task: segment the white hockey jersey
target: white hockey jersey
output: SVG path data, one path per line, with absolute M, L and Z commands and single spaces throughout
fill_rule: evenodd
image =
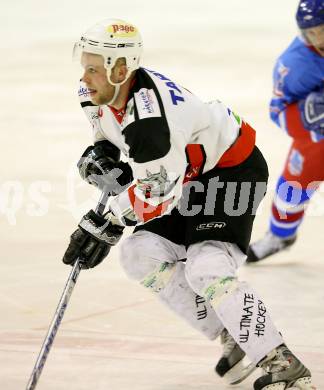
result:
M 170 212 L 177 204 L 181 196 L 183 184 L 216 167 L 227 167 L 239 164 L 251 154 L 255 143 L 255 132 L 248 124 L 219 101 L 204 103 L 189 91 L 173 82 L 162 74 L 141 67 L 136 73 L 125 107 L 118 111 L 106 105 L 98 106 L 92 104 L 86 86 L 81 84 L 79 91 L 82 106 L 93 127 L 93 141 L 108 140 L 126 156 L 133 172 L 134 180 L 131 186 L 112 200 L 110 207 L 117 217 L 125 223 L 124 217 L 135 219 L 139 224 Z

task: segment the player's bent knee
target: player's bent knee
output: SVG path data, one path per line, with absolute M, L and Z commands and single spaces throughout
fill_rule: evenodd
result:
M 150 256 L 150 252 L 145 245 L 145 242 L 139 237 L 132 235 L 124 240 L 121 244 L 120 249 L 120 263 L 124 271 L 129 278 L 134 280 L 141 281 L 144 277 L 153 272 L 157 265 L 163 264 L 157 261 Z
M 213 307 L 215 309 L 225 300 L 229 297 L 236 292 L 240 285 L 240 283 L 237 278 L 233 277 L 226 277 L 224 278 L 218 278 L 213 281 L 208 287 L 204 289 L 201 294 Z
M 176 265 L 171 263 L 164 262 L 156 267 L 153 272 L 146 275 L 141 281 L 141 285 L 149 289 L 153 292 L 158 293 L 162 291 L 170 281 L 176 271 Z
M 152 292 L 160 293 L 169 282 L 176 270 L 176 264 L 174 261 L 174 251 L 169 242 L 158 236 L 149 232 L 140 230 L 125 239 L 121 244 L 120 259 L 120 263 L 128 277 L 141 283 L 144 287 L 149 288 Z

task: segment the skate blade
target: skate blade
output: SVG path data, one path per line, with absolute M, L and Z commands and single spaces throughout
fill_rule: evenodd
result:
M 255 364 L 251 363 L 247 364 L 244 364 L 244 359 L 240 361 L 227 372 L 223 377 L 228 384 L 233 385 L 241 383 L 244 380 L 257 368 Z
M 266 386 L 261 389 L 263 390 L 284 390 L 288 387 L 285 386 L 287 385 L 286 382 L 277 382 L 279 383 L 274 383 Z
M 282 382 L 274 383 L 263 388 L 262 390 L 283 390 L 287 389 L 292 390 L 316 390 L 316 387 L 311 384 L 311 377 L 306 377 L 298 379 L 298 380 L 287 387 L 287 383 L 286 382 Z
M 297 380 L 292 386 L 293 387 L 288 387 L 289 389 L 294 390 L 316 390 L 316 388 L 311 382 L 311 377 L 305 377 Z

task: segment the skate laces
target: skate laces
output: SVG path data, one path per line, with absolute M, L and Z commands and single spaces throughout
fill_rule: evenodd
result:
M 223 345 L 223 356 L 227 357 L 230 355 L 234 348 L 236 344 L 236 342 L 226 329 L 224 329 L 221 335 L 221 341 Z
M 277 373 L 289 368 L 290 364 L 290 358 L 286 359 L 283 355 L 281 356 L 276 352 L 275 356 L 271 356 L 262 363 L 260 365 L 261 368 L 268 373 Z

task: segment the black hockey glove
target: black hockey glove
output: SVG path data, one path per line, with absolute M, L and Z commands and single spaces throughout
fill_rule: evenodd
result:
M 125 186 L 131 183 L 133 179 L 132 171 L 128 163 L 119 161 L 120 155 L 120 151 L 112 144 L 108 141 L 104 140 L 98 142 L 94 145 L 87 148 L 82 155 L 77 165 L 82 179 L 112 195 L 116 195 L 122 192 Z
M 104 216 L 97 215 L 92 209 L 81 219 L 78 229 L 71 235 L 70 243 L 64 255 L 63 260 L 65 264 L 73 265 L 79 257 L 82 264 L 82 268 L 93 268 L 103 261 L 103 260 L 108 254 L 112 246 L 118 243 L 122 235 L 124 228 L 110 211 Z

